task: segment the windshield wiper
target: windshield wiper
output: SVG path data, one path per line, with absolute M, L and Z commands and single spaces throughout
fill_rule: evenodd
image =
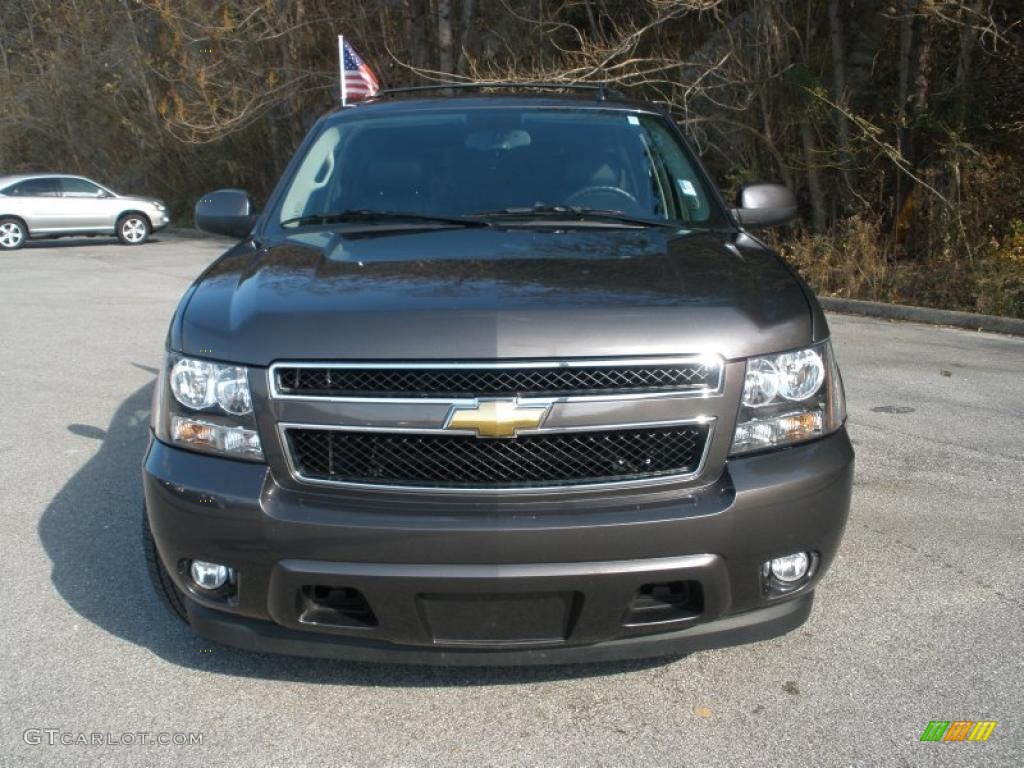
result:
M 596 209 L 577 206 L 545 204 L 530 207 L 506 208 L 493 211 L 475 213 L 471 216 L 486 219 L 501 219 L 516 218 L 520 219 L 543 218 L 555 218 L 579 221 L 617 222 L 642 226 L 657 226 L 678 229 L 687 228 L 685 224 L 666 220 L 650 219 L 631 215 L 622 211 L 607 209 Z
M 312 214 L 290 218 L 281 222 L 282 227 L 338 223 L 359 222 L 371 223 L 382 222 L 394 223 L 401 222 L 415 222 L 432 223 L 468 227 L 477 227 L 488 226 L 487 222 L 475 219 L 417 214 L 409 212 L 363 209 L 352 209 L 341 211 Z

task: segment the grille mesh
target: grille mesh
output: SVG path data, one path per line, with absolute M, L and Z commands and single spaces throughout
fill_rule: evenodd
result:
M 276 369 L 277 387 L 282 394 L 316 397 L 374 396 L 379 397 L 431 397 L 542 396 L 714 389 L 718 386 L 719 365 L 695 362 L 654 365 L 541 368 L 474 369 L 470 367 L 449 369 L 407 368 L 400 369 L 307 367 L 285 366 Z
M 353 483 L 458 488 L 502 488 L 594 483 L 688 473 L 698 468 L 708 433 L 706 425 L 688 425 L 663 428 L 529 435 L 511 439 L 481 439 L 472 436 L 374 433 L 298 428 L 287 429 L 288 443 L 297 469 L 305 478 Z

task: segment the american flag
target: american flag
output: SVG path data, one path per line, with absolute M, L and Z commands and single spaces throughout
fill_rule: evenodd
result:
M 341 86 L 342 102 L 344 104 L 350 101 L 358 101 L 374 95 L 380 90 L 379 82 L 375 74 L 372 70 L 343 38 L 339 36 L 339 46 L 342 65 L 342 82 Z

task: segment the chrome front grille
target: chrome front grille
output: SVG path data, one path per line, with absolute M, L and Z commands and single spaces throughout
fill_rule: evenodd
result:
M 489 363 L 343 363 L 279 362 L 268 369 L 272 411 L 290 473 L 298 482 L 422 491 L 515 491 L 690 480 L 701 475 L 713 443 L 716 423 L 723 415 L 726 363 L 713 355 L 608 360 Z
M 715 359 L 691 358 L 660 361 L 540 362 L 505 364 L 403 364 L 383 366 L 378 364 L 282 364 L 273 367 L 272 390 L 279 397 L 379 397 L 412 398 L 547 397 L 656 392 L 702 392 L 716 390 L 720 385 L 721 364 Z

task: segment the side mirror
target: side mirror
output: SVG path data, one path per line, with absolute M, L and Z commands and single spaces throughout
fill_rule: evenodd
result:
M 198 228 L 204 231 L 236 238 L 245 237 L 251 230 L 257 219 L 251 199 L 246 191 L 239 189 L 222 189 L 205 195 L 196 203 L 194 211 L 195 223 Z
M 751 228 L 767 227 L 787 223 L 795 219 L 797 212 L 797 201 L 792 191 L 784 185 L 771 183 L 761 183 L 744 186 L 740 191 L 737 198 L 737 208 L 732 212 L 743 226 Z

